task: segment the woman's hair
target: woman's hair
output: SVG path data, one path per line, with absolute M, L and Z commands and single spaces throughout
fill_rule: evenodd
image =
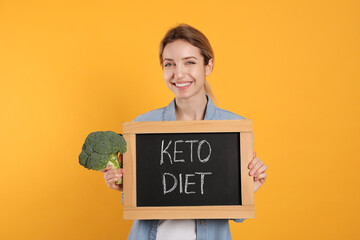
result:
M 170 29 L 165 35 L 160 44 L 159 55 L 160 63 L 163 67 L 163 53 L 164 49 L 167 44 L 179 39 L 184 40 L 196 47 L 199 48 L 204 59 L 204 65 L 208 64 L 210 59 L 213 59 L 214 63 L 214 54 L 210 43 L 204 34 L 198 30 L 191 26 L 186 24 L 180 24 L 175 27 Z M 205 78 L 205 89 L 206 93 L 210 96 L 215 103 L 217 102 L 215 97 L 207 80 Z

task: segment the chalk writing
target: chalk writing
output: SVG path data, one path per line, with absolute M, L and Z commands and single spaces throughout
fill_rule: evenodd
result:
M 172 164 L 178 162 L 185 162 L 185 159 L 180 158 L 176 157 L 184 152 L 183 151 L 178 149 L 178 145 L 183 145 L 184 143 L 188 143 L 190 148 L 190 162 L 193 162 L 193 147 L 194 143 L 200 142 L 199 143 L 197 147 L 197 158 L 201 163 L 205 163 L 210 160 L 211 154 L 211 146 L 209 142 L 205 140 L 185 140 L 187 141 L 181 140 L 175 140 L 174 143 L 173 154 L 170 154 L 169 149 L 172 144 L 172 140 L 170 140 L 166 145 L 165 142 L 165 140 L 162 140 L 161 143 L 160 165 L 164 164 L 164 156 L 168 156 L 167 157 L 171 165 Z M 201 150 L 206 148 L 203 147 L 204 143 L 208 148 L 208 152 L 206 157 L 205 158 L 201 158 Z M 166 147 L 164 149 L 165 144 Z
M 205 175 L 212 175 L 212 172 L 196 172 L 193 174 L 185 174 L 185 183 L 183 184 L 182 176 L 183 174 L 179 174 L 179 181 L 175 175 L 167 172 L 165 172 L 162 177 L 163 189 L 163 191 L 164 195 L 173 192 L 178 186 L 179 184 L 179 193 L 189 194 L 193 194 L 197 193 L 192 189 L 194 191 L 189 190 L 189 185 L 195 185 L 200 183 L 200 192 L 203 196 L 204 192 L 205 178 Z M 190 181 L 190 177 L 192 178 L 196 176 L 196 175 L 200 175 L 200 179 L 196 179 L 192 181 Z

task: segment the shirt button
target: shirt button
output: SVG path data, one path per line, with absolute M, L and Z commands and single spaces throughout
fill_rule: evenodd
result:
M 205 224 L 205 220 L 201 220 L 200 222 L 202 225 Z

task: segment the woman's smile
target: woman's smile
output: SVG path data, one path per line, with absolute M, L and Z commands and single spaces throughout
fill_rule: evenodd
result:
M 179 90 L 185 90 L 189 88 L 191 86 L 192 82 L 177 82 L 172 84 Z

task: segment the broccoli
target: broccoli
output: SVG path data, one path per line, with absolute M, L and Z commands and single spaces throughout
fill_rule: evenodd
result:
M 99 131 L 97 132 L 93 132 L 88 135 L 82 148 L 82 151 L 79 156 L 79 163 L 83 166 L 88 169 L 99 170 L 106 169 L 107 165 L 111 165 L 113 169 L 122 168 L 122 164 L 119 160 L 118 156 L 126 151 L 126 142 L 122 135 L 116 133 L 112 131 Z M 122 184 L 122 179 L 115 183 L 118 184 Z

